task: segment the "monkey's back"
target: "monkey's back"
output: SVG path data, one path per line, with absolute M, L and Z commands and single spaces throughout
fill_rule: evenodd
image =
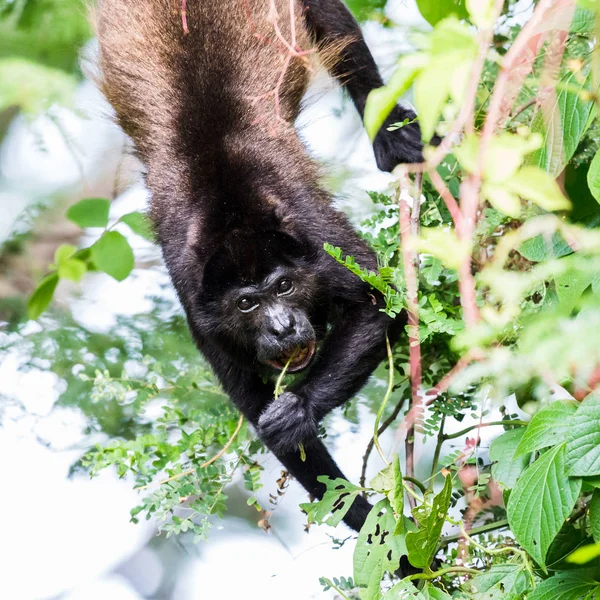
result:
M 232 129 L 264 122 L 264 126 L 295 118 L 300 100 L 307 83 L 309 67 L 307 58 L 300 56 L 287 45 L 295 42 L 296 49 L 309 50 L 311 42 L 303 20 L 300 0 L 188 0 L 184 3 L 180 0 L 101 0 L 97 16 L 103 91 L 114 108 L 121 126 L 134 140 L 144 159 L 176 138 L 198 145 L 225 136 Z

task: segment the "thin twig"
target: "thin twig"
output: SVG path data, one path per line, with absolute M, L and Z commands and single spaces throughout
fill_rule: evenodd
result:
M 378 436 L 382 435 L 396 419 L 404 406 L 405 399 L 401 398 L 392 413 L 383 423 L 379 428 L 377 432 Z M 374 437 L 372 437 L 369 442 L 363 456 L 360 480 L 360 486 L 365 487 L 366 474 L 368 461 L 374 447 Z M 363 491 L 363 495 L 367 494 Z
M 497 521 L 471 529 L 470 534 L 472 536 L 508 527 L 509 525 L 508 520 L 500 520 L 502 521 Z M 457 533 L 459 534 L 449 535 L 442 538 L 441 537 L 440 544 L 436 553 L 443 549 L 452 543 L 457 543 L 462 537 L 462 533 Z
M 428 573 L 419 573 L 408 576 L 406 579 L 410 581 L 417 580 L 428 580 L 435 579 L 449 573 L 458 573 L 479 575 L 482 571 L 466 567 L 460 567 L 456 566 L 441 569 L 437 571 Z
M 388 385 L 387 390 L 377 414 L 374 425 L 373 441 L 380 456 L 386 465 L 389 464 L 379 443 L 378 434 L 380 420 L 393 390 L 394 382 L 394 366 L 391 346 L 386 332 L 386 346 L 388 358 L 389 370 Z
M 457 202 L 454 197 L 450 192 L 444 181 L 436 170 L 432 169 L 429 173 L 430 178 L 436 190 L 445 203 L 452 218 L 457 231 L 460 231 L 462 226 L 463 217 Z
M 229 448 L 239 433 L 244 420 L 244 416 L 240 415 L 236 428 L 234 432 L 228 441 L 218 453 L 210 459 L 199 466 L 187 470 L 183 472 L 157 482 L 153 482 L 149 484 L 136 488 L 135 489 L 139 491 L 152 487 L 159 486 L 163 484 L 186 476 L 194 473 L 199 469 L 205 468 L 213 463 L 226 453 Z
M 493 426 L 499 426 L 512 425 L 516 427 L 526 427 L 530 422 L 519 420 L 502 420 L 500 421 L 496 421 L 484 423 L 478 423 L 452 434 L 444 434 L 442 437 L 444 441 L 456 439 L 474 430 L 488 427 Z
M 409 362 L 411 386 L 411 398 L 409 404 L 409 409 L 405 422 L 406 436 L 405 441 L 406 463 L 406 475 L 413 479 L 415 472 L 414 468 L 415 462 L 414 450 L 415 434 L 415 423 L 419 418 L 422 412 L 422 401 L 420 396 L 421 380 L 421 360 L 418 305 L 418 255 L 413 249 L 412 237 L 418 233 L 418 226 L 419 210 L 416 206 L 420 201 L 420 191 L 414 194 L 412 211 L 403 195 L 401 189 L 408 190 L 407 179 L 405 175 L 400 184 L 399 212 L 400 224 L 401 244 L 407 293 L 408 330 L 409 342 Z M 412 508 L 416 506 L 414 498 L 409 495 L 409 502 Z

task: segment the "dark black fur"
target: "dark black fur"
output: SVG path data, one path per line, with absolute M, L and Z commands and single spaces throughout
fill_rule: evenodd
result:
M 405 315 L 393 322 L 381 311 L 383 299 L 323 251 L 324 241 L 340 247 L 367 269 L 377 269 L 376 259 L 342 215 L 331 208 L 329 195 L 319 185 L 319 175 L 292 127 L 310 73 L 303 58 L 293 57 L 278 96 L 281 112 L 277 114 L 271 99 L 260 100 L 280 79 L 283 53 L 267 14 L 268 0 L 187 0 L 189 33 L 184 33 L 182 19 L 171 0 L 101 0 L 98 23 L 104 90 L 126 132 L 132 137 L 147 168 L 146 181 L 152 195 L 152 215 L 169 273 L 185 310 L 194 339 L 234 403 L 255 427 L 263 441 L 310 494 L 320 498 L 324 488 L 317 476 L 344 477 L 316 434 L 318 422 L 331 410 L 344 404 L 360 389 L 386 354 L 386 331 L 392 344 L 405 326 Z M 297 0 L 296 31 L 299 47 L 315 43 L 334 75 L 342 81 L 362 116 L 368 93 L 383 83 L 355 20 L 339 0 Z M 422 160 L 418 127 L 411 125 L 393 133 L 383 128 L 374 143 L 378 166 L 389 171 L 398 163 Z M 273 381 L 279 372 L 270 365 L 283 363 L 294 349 L 310 348 L 315 341 L 319 349 L 303 377 L 275 401 Z M 357 531 L 362 526 L 371 505 L 358 496 L 344 521 Z M 288 0 L 276 0 L 283 35 L 291 36 Z M 388 121 L 415 117 L 411 111 L 398 108 Z M 298 445 L 304 444 L 307 459 L 302 462 Z

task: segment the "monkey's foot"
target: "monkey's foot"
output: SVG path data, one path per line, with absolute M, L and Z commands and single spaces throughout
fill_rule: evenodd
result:
M 317 436 L 317 424 L 313 416 L 307 407 L 306 401 L 291 392 L 285 392 L 272 402 L 267 407 L 260 417 L 258 423 L 258 434 L 270 450 L 276 453 L 291 452 L 297 450 L 299 445 Z
M 423 161 L 421 134 L 419 126 L 416 120 L 417 116 L 413 111 L 397 106 L 388 117 L 376 136 L 373 145 L 374 152 L 378 168 L 383 171 L 392 171 L 399 163 L 417 163 Z M 399 123 L 403 123 L 408 119 L 408 123 L 395 130 L 389 131 L 390 126 Z

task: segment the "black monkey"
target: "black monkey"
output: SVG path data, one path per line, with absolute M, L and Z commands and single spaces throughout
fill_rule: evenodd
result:
M 386 331 L 392 344 L 405 326 L 405 314 L 393 321 L 382 312 L 383 298 L 324 253 L 324 241 L 340 247 L 367 269 L 377 269 L 376 258 L 341 214 L 332 209 L 329 196 L 320 186 L 318 172 L 292 126 L 311 72 L 312 49 L 344 85 L 362 116 L 368 93 L 383 83 L 355 20 L 339 0 L 187 0 L 187 14 L 181 17 L 182 0 L 99 0 L 98 25 L 103 90 L 146 166 L 146 182 L 151 194 L 151 214 L 169 273 L 186 313 L 193 337 L 232 400 L 254 426 L 263 441 L 310 494 L 320 498 L 324 489 L 317 476 L 344 477 L 317 435 L 317 424 L 331 410 L 342 405 L 360 389 L 386 354 Z M 419 127 L 414 123 L 391 133 L 384 126 L 373 144 L 379 168 L 389 170 L 398 163 L 422 160 Z M 273 380 L 291 356 L 290 370 L 306 375 L 275 401 Z M 371 505 L 359 496 L 344 519 L 355 531 L 361 528 Z M 387 122 L 414 118 L 412 111 L 397 107 Z M 301 460 L 299 444 L 305 447 L 306 461 Z

